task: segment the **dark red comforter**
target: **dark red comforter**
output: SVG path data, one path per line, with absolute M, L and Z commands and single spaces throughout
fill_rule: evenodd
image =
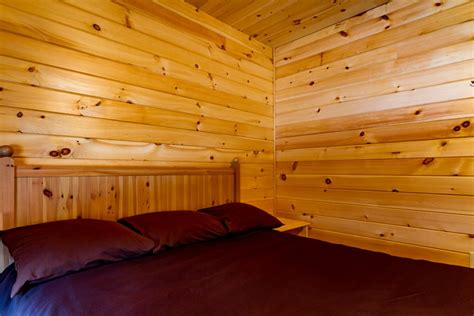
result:
M 327 243 L 272 231 L 264 231 L 236 237 L 197 244 L 163 252 L 157 255 L 115 263 L 72 274 L 31 287 L 27 292 L 15 297 L 3 312 L 8 315 L 233 315 L 434 315 L 461 315 L 472 316 L 474 312 L 474 270 L 470 269 L 393 257 L 386 255 Z M 9 277 L 3 274 L 3 281 L 0 286 L 8 291 Z

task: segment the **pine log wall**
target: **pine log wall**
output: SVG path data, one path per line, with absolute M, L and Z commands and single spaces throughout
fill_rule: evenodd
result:
M 472 123 L 474 114 L 473 91 L 473 3 L 467 0 L 432 0 L 416 1 L 395 0 L 364 13 L 279 47 L 275 49 L 276 83 L 275 95 L 277 210 L 279 215 L 311 222 L 310 236 L 314 238 L 407 257 L 418 258 L 469 267 L 469 253 L 474 251 L 474 143 Z
M 153 1 L 123 0 L 119 1 L 71 0 L 18 0 L 12 1 L 0 0 L 0 143 L 14 146 L 17 165 L 143 166 L 185 166 L 206 168 L 229 166 L 235 156 L 241 161 L 241 199 L 270 211 L 273 207 L 273 65 L 271 49 L 181 1 Z

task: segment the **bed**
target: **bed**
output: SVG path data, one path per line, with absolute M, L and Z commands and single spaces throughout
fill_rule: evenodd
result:
M 474 274 L 471 269 L 415 260 L 405 259 L 324 242 L 270 230 L 263 230 L 237 236 L 181 247 L 157 254 L 100 266 L 31 286 L 26 293 L 3 302 L 2 315 L 353 315 L 474 315 Z M 1 296 L 6 299 L 16 273 L 11 265 L 2 275 L 0 282 Z
M 114 262 L 106 262 L 48 279 L 30 283 L 19 293 L 11 298 L 12 288 L 18 277 L 15 264 L 10 264 L 0 276 L 0 315 L 295 315 L 474 315 L 474 270 L 419 260 L 406 259 L 301 237 L 267 228 L 261 228 L 150 253 Z M 3 181 L 0 185 L 3 203 L 0 208 L 1 230 L 44 222 L 56 223 L 59 219 L 96 218 L 113 222 L 121 217 L 150 211 L 153 199 L 171 198 L 152 186 L 158 183 L 163 187 L 182 180 L 168 177 L 197 177 L 183 186 L 190 191 L 200 190 L 202 197 L 188 200 L 193 209 L 239 201 L 239 167 L 237 161 L 223 169 L 192 169 L 186 168 L 134 170 L 62 167 L 58 169 L 35 166 L 16 168 L 12 158 L 0 158 Z M 170 195 L 176 202 L 161 204 L 173 209 L 184 196 Z M 39 215 L 35 215 L 36 199 L 46 200 Z M 82 198 L 75 204 L 63 200 L 74 200 L 78 196 Z M 98 193 L 90 183 L 98 182 Z M 106 186 L 104 191 L 100 184 L 104 178 Z M 97 212 L 85 212 L 95 207 Z

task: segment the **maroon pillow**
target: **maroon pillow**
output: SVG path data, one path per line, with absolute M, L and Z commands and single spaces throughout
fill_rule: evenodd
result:
M 150 252 L 153 247 L 152 241 L 114 222 L 89 219 L 68 220 L 52 222 L 17 228 L 6 231 L 2 234 L 3 243 L 7 246 L 14 260 L 17 273 L 17 278 L 11 293 L 11 297 L 17 294 L 27 282 L 51 279 L 68 273 L 97 265 L 104 262 L 112 262 L 141 255 Z
M 271 229 L 279 227 L 283 225 L 278 219 L 263 210 L 251 205 L 243 203 L 230 203 L 202 209 L 198 211 L 215 216 L 221 220 L 225 225 L 230 233 L 241 233 L 253 230 L 264 229 Z
M 227 231 L 220 221 L 212 216 L 194 211 L 161 211 L 133 216 L 120 219 L 119 222 L 134 229 L 155 242 L 155 252 L 161 249 L 162 247 L 167 248 L 213 239 L 226 235 Z

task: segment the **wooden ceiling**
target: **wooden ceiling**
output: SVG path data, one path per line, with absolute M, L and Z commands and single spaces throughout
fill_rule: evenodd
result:
M 388 2 L 390 0 L 185 0 L 185 1 L 270 46 L 277 47 L 314 32 L 344 20 L 363 13 L 373 8 Z

